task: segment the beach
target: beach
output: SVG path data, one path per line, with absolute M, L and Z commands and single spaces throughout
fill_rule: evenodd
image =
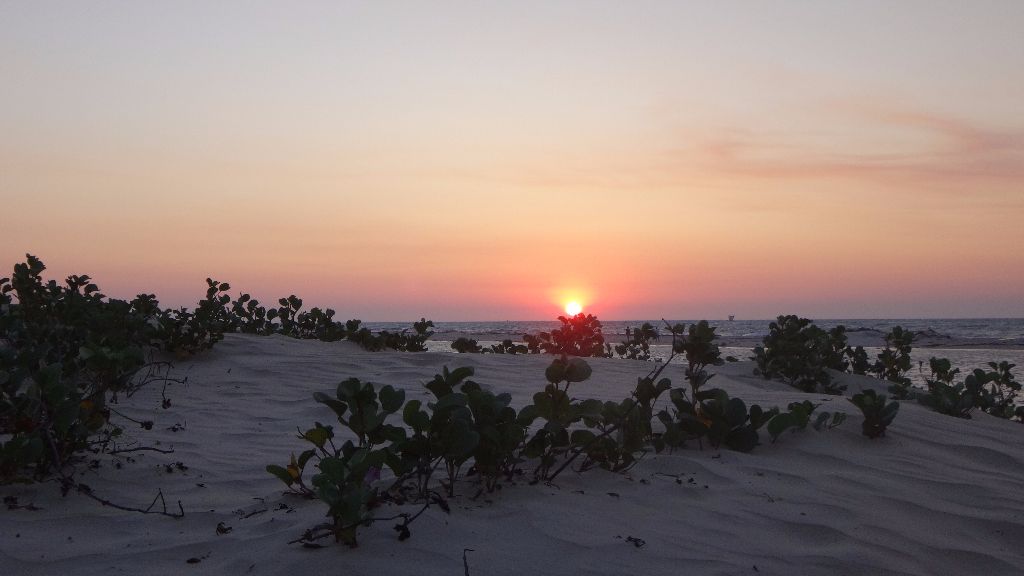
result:
M 115 407 L 126 416 L 155 422 L 151 430 L 128 428 L 122 447 L 149 446 L 172 452 L 139 451 L 97 456 L 98 465 L 82 471 L 77 480 L 111 502 L 145 508 L 160 490 L 172 511 L 180 500 L 183 519 L 118 511 L 75 493 L 62 497 L 57 482 L 3 487 L 8 506 L 0 518 L 0 561 L 4 574 L 560 574 L 1024 574 L 1024 425 L 975 411 L 971 420 L 951 418 L 907 400 L 884 438 L 870 440 L 860 434 L 861 414 L 842 397 L 810 394 L 753 375 L 753 362 L 743 361 L 713 367 L 712 385 L 765 408 L 808 399 L 849 417 L 835 430 L 786 432 L 774 443 L 762 432 L 760 445 L 750 454 L 696 446 L 646 456 L 625 474 L 595 469 L 564 473 L 551 484 L 529 482 L 528 473 L 492 493 L 482 492 L 471 477 L 458 482 L 447 513 L 434 504 L 410 526 L 411 538 L 400 542 L 390 520 L 360 529 L 358 549 L 324 540 L 320 549 L 289 543 L 326 518 L 323 503 L 283 493 L 286 486 L 265 471 L 266 464 L 283 464 L 306 447 L 295 435 L 315 422 L 334 423 L 334 413 L 311 399 L 314 392 L 332 393 L 339 382 L 351 376 L 406 390 L 406 400 L 432 398 L 423 385 L 444 367 L 473 366 L 474 380 L 487 390 L 510 393 L 517 409 L 543 388 L 550 355 L 367 352 L 352 343 L 227 334 L 211 351 L 174 363 L 173 375 L 188 381 L 167 387 L 171 407 L 161 410 L 161 386 L 153 384 Z M 654 366 L 651 362 L 588 358 L 594 376 L 571 389 L 574 397 L 621 401 Z M 887 383 L 868 377 L 837 375 L 850 394 L 869 387 L 883 392 Z M 385 504 L 373 512 L 378 518 L 418 510 L 420 506 Z M 683 387 L 683 365 L 671 364 L 662 375 Z

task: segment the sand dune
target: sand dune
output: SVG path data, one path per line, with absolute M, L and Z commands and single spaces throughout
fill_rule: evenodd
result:
M 284 487 L 263 468 L 305 448 L 295 436 L 296 427 L 334 420 L 331 412 L 311 399 L 313 391 L 331 392 L 340 380 L 352 376 L 406 388 L 408 398 L 428 398 L 423 384 L 444 366 L 473 365 L 481 385 L 513 394 L 513 403 L 522 407 L 543 384 L 543 371 L 552 358 L 534 356 L 368 353 L 351 344 L 230 335 L 210 353 L 176 365 L 176 374 L 189 376 L 187 385 L 170 387 L 171 409 L 159 409 L 159 388 L 151 387 L 120 406 L 126 414 L 155 420 L 154 430 L 130 433 L 144 444 L 174 449 L 174 454 L 134 453 L 132 458 L 104 456 L 98 470 L 85 472 L 80 480 L 120 503 L 145 506 L 159 488 L 171 503 L 180 500 L 187 515 L 181 520 L 116 511 L 81 496 L 60 497 L 57 484 L 3 487 L 1 492 L 42 510 L 13 509 L 0 512 L 0 569 L 3 574 L 464 574 L 463 551 L 471 574 L 830 574 L 1001 575 L 1024 574 L 1024 426 L 976 413 L 973 420 L 958 420 L 907 402 L 886 437 L 872 442 L 860 434 L 860 413 L 842 398 L 805 394 L 751 375 L 750 362 L 720 366 L 711 384 L 765 407 L 808 398 L 849 414 L 846 424 L 832 431 L 786 433 L 776 444 L 765 443 L 750 454 L 694 448 L 647 457 L 626 476 L 595 470 L 561 475 L 553 485 L 506 484 L 501 491 L 474 499 L 476 485 L 460 483 L 449 515 L 434 506 L 412 525 L 412 538 L 402 543 L 386 521 L 362 530 L 358 550 L 336 545 L 312 551 L 287 543 L 324 518 L 323 504 L 282 493 Z M 625 397 L 651 364 L 595 358 L 593 379 L 574 388 L 573 395 L 617 400 Z M 871 378 L 843 376 L 850 389 L 885 387 Z M 665 372 L 677 387 L 683 384 L 681 366 Z M 218 523 L 231 531 L 218 535 Z

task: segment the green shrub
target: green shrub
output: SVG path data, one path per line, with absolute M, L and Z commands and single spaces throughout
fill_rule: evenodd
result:
M 1022 412 L 1016 401 L 1021 389 L 1021 383 L 1017 382 L 1011 371 L 1016 365 L 1003 361 L 998 363 L 994 362 L 987 363 L 991 370 L 986 373 L 985 382 L 977 375 L 978 388 L 975 393 L 977 406 L 991 415 L 1007 419 L 1020 416 Z M 975 370 L 976 375 L 981 371 Z
M 975 407 L 975 396 L 963 383 L 950 384 L 940 381 L 929 381 L 929 394 L 919 396 L 919 402 L 940 413 L 966 419 L 971 418 L 970 414 Z M 968 379 L 974 379 L 975 375 L 969 375 Z
M 476 340 L 464 337 L 459 337 L 451 343 L 450 347 L 458 353 L 481 353 L 483 350 Z
M 743 452 L 751 452 L 759 443 L 758 430 L 779 412 L 776 407 L 765 412 L 759 405 L 752 405 L 748 411 L 745 402 L 738 398 L 730 398 L 724 390 L 717 389 L 708 391 L 711 398 L 700 403 L 699 418 L 706 426 L 706 435 L 712 447 L 716 448 L 723 445 L 732 450 Z
M 656 381 L 653 376 L 638 378 L 637 386 L 630 397 L 619 402 L 607 401 L 602 404 L 599 413 L 584 410 L 582 419 L 587 428 L 574 430 L 570 436 L 570 444 L 587 456 L 580 466 L 581 471 L 595 465 L 613 472 L 626 471 L 638 462 L 639 458 L 654 441 L 652 422 L 654 405 L 659 397 L 672 387 L 667 377 Z
M 388 349 L 399 351 L 416 352 L 426 351 L 425 342 L 434 333 L 429 329 L 435 326 L 433 322 L 424 318 L 413 324 L 413 334 L 409 334 L 405 331 L 397 333 L 382 331 L 375 335 L 367 328 L 361 326 L 361 321 L 356 319 L 347 321 L 344 330 L 344 338 L 358 344 L 363 348 L 369 351 L 380 351 Z
M 896 325 L 890 332 L 885 335 L 885 347 L 879 355 L 874 367 L 874 371 L 879 378 L 893 382 L 888 391 L 897 399 L 905 399 L 909 397 L 911 386 L 911 381 L 907 375 L 911 368 L 911 355 L 914 333 Z
M 489 349 L 484 351 L 487 352 L 501 354 L 509 354 L 513 355 L 518 354 L 524 354 L 528 353 L 528 346 L 521 344 L 516 344 L 510 339 L 504 339 L 500 343 L 492 345 Z
M 846 415 L 842 412 L 831 413 L 823 411 L 814 416 L 812 424 L 812 415 L 821 404 L 815 404 L 808 400 L 801 402 L 794 402 L 789 404 L 786 412 L 782 412 L 774 416 L 767 424 L 766 429 L 771 437 L 774 444 L 785 430 L 804 430 L 810 422 L 815 430 L 831 429 L 840 425 L 845 421 Z
M 159 305 L 151 295 L 141 295 L 131 302 L 105 298 L 88 276 L 69 275 L 64 285 L 41 279 L 46 266 L 37 258 L 28 254 L 25 263 L 15 264 L 12 277 L 0 279 L 0 483 L 21 480 L 43 479 L 54 473 L 63 474 L 86 449 L 103 450 L 110 439 L 121 434 L 121 429 L 111 423 L 110 401 L 121 393 L 130 394 L 146 383 L 146 378 L 135 378 L 145 363 L 145 352 L 164 341 Z
M 296 337 L 304 339 L 314 339 L 326 342 L 332 342 L 344 339 L 347 335 L 343 325 L 333 320 L 336 311 L 329 308 L 322 310 L 317 306 L 306 312 L 300 312 L 296 315 L 293 329 Z
M 562 326 L 549 333 L 541 332 L 536 335 L 524 335 L 524 339 L 530 352 L 583 357 L 610 357 L 610 345 L 606 346 L 601 323 L 594 315 L 581 313 L 571 317 L 558 316 Z
M 853 396 L 850 401 L 861 410 L 864 417 L 862 428 L 862 433 L 869 438 L 874 439 L 885 435 L 887 427 L 892 423 L 899 411 L 899 403 L 895 401 L 887 403 L 887 396 L 879 395 L 873 390 L 868 389 Z
M 626 338 L 624 342 L 613 347 L 615 351 L 622 359 L 643 360 L 650 360 L 650 345 L 651 341 L 659 339 L 659 335 L 657 330 L 651 323 L 643 323 L 640 328 L 634 330 L 630 327 L 626 327 Z
M 480 435 L 475 429 L 472 412 L 468 406 L 468 398 L 466 394 L 455 390 L 460 385 L 467 390 L 481 390 L 477 384 L 466 379 L 474 373 L 471 367 L 462 367 L 450 372 L 445 366 L 442 372 L 426 385 L 437 401 L 428 405 L 431 411 L 427 431 L 432 457 L 440 457 L 447 472 L 449 497 L 454 494 L 454 485 L 464 464 L 469 460 L 480 441 Z M 419 403 L 414 400 L 409 403 L 406 408 L 408 416 L 411 405 L 418 410 Z
M 406 438 L 406 429 L 385 423 L 387 418 L 402 408 L 405 392 L 386 385 L 378 392 L 371 383 L 350 378 L 338 384 L 335 397 L 319 392 L 314 394 L 314 399 L 330 408 L 334 412 L 338 422 L 354 434 L 357 441 L 347 440 L 339 447 L 335 444 L 333 427 L 316 422 L 312 428 L 298 436 L 313 446 L 297 458 L 293 455 L 287 467 L 268 465 L 265 469 L 294 491 L 314 495 L 326 504 L 331 522 L 323 528 L 338 541 L 353 546 L 357 545 L 357 528 L 373 521 L 368 510 L 379 494 L 369 481 L 387 464 L 402 470 L 394 447 L 403 444 Z M 312 488 L 307 487 L 303 479 L 304 469 L 311 460 L 319 471 L 312 477 Z
M 827 332 L 813 325 L 810 320 L 790 315 L 780 317 L 769 325 L 769 333 L 763 340 L 762 345 L 754 348 L 755 373 L 767 379 L 780 379 L 797 388 L 806 392 L 820 391 L 829 394 L 840 394 L 846 387 L 834 384 L 831 376 L 826 369 L 846 370 L 847 364 L 843 357 L 847 353 L 845 328 L 841 326 Z
M 175 310 L 166 310 L 160 318 L 161 329 L 158 338 L 161 348 L 172 353 L 180 359 L 188 357 L 210 349 L 223 338 L 225 331 L 231 330 L 237 323 L 226 305 L 230 302 L 230 296 L 223 293 L 230 289 L 230 285 L 207 278 L 208 288 L 206 298 L 199 303 L 193 312 L 183 308 Z
M 990 371 L 978 369 L 967 375 L 962 383 L 953 384 L 953 380 L 959 369 L 952 369 L 949 360 L 932 357 L 930 361 L 932 377 L 927 380 L 929 392 L 919 398 L 920 402 L 940 413 L 962 418 L 970 418 L 973 410 L 978 407 L 985 412 L 998 417 L 1008 419 L 1019 417 L 1019 408 L 1016 404 L 1016 398 L 1021 386 L 1015 379 L 1011 371 L 1015 365 L 1004 362 L 989 362 Z
M 686 329 L 684 324 L 677 324 L 671 328 L 673 340 L 673 352 L 684 355 L 687 361 L 687 367 L 685 373 L 685 378 L 691 389 L 691 399 L 694 404 L 700 400 L 699 393 L 702 387 L 714 376 L 706 370 L 708 366 L 719 366 L 723 364 L 718 346 L 715 342 L 717 336 L 713 327 L 704 319 Z
M 511 395 L 506 393 L 496 395 L 483 389 L 475 382 L 467 381 L 461 388 L 467 399 L 467 405 L 471 413 L 473 428 L 479 439 L 473 453 L 473 463 L 471 471 L 479 477 L 486 491 L 493 492 L 502 478 L 511 479 L 520 460 L 518 454 L 525 440 L 528 426 L 520 414 L 514 408 L 510 407 Z
M 535 471 L 535 477 L 548 479 L 552 465 L 570 449 L 570 427 L 586 417 L 596 420 L 600 418 L 603 405 L 600 401 L 594 400 L 575 401 L 568 394 L 571 384 L 586 381 L 590 376 L 593 369 L 582 359 L 577 357 L 571 358 L 563 356 L 554 360 L 544 373 L 548 383 L 543 391 L 536 393 L 533 397 L 533 404 L 524 408 L 520 415 L 525 424 L 532 424 L 535 419 L 539 418 L 545 421 L 544 425 L 528 440 L 523 451 L 524 456 L 538 459 L 539 463 Z
M 703 447 L 703 439 L 707 438 L 712 446 L 717 448 L 723 445 L 732 450 L 750 452 L 759 442 L 758 430 L 778 411 L 776 407 L 767 412 L 757 405 L 753 405 L 748 412 L 745 402 L 737 398 L 729 398 L 727 393 L 720 389 L 710 389 L 702 393 L 703 400 L 694 406 L 679 389 L 672 389 L 670 399 L 674 407 L 673 411 L 663 410 L 657 415 L 665 430 L 660 437 L 655 438 L 653 445 L 658 452 L 668 448 L 683 448 L 688 441 L 697 440 Z
M 863 346 L 857 346 L 854 348 L 847 348 L 847 355 L 849 359 L 850 372 L 857 375 L 867 375 L 873 365 L 869 362 L 867 353 Z
M 233 325 L 237 331 L 246 334 L 269 335 L 276 332 L 274 321 L 277 317 L 278 312 L 275 308 L 268 309 L 259 305 L 259 301 L 254 299 L 247 293 L 241 295 L 231 303 L 231 313 L 233 317 Z

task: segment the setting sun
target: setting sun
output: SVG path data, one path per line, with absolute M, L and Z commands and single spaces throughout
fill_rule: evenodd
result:
M 574 316 L 582 312 L 582 306 L 579 302 L 575 301 L 569 301 L 565 306 L 565 311 L 569 316 Z

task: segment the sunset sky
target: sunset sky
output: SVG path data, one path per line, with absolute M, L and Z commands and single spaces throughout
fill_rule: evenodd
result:
M 489 320 L 554 318 L 570 298 L 604 319 L 768 317 L 791 312 L 815 318 L 1024 317 L 1024 1 L 678 2 L 0 2 L 0 277 L 29 252 L 45 261 L 53 278 L 89 273 L 111 297 L 154 291 L 165 305 L 190 305 L 203 295 L 207 275 L 266 300 L 296 293 L 310 305 L 333 306 L 340 317 L 370 320 Z

